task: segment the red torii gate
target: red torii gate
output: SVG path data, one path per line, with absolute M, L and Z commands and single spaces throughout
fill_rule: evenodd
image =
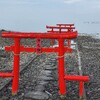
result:
M 14 61 L 13 72 L 9 73 L 8 72 L 4 73 L 5 72 L 0 72 L 0 77 L 4 77 L 5 78 L 9 77 L 13 77 L 12 88 L 12 94 L 17 94 L 18 90 L 19 78 L 19 66 L 20 56 L 20 52 L 37 52 L 38 48 L 29 47 L 25 47 L 20 45 L 20 39 L 23 38 L 38 38 L 43 39 L 41 38 L 46 39 L 58 39 L 59 47 L 55 48 L 41 48 L 41 52 L 58 52 L 58 57 L 59 55 L 58 59 L 59 63 L 58 65 L 58 69 L 59 81 L 58 79 L 59 84 L 59 88 L 60 92 L 59 90 L 60 95 L 65 95 L 66 93 L 66 85 L 65 80 L 71 80 L 80 81 L 80 95 L 83 96 L 83 82 L 90 80 L 88 76 L 77 76 L 69 75 L 65 75 L 64 68 L 64 54 L 67 50 L 67 52 L 72 52 L 72 49 L 68 47 L 64 47 L 64 39 L 73 39 L 77 37 L 77 31 L 74 32 L 68 32 L 68 34 L 64 33 L 60 34 L 54 33 L 53 34 L 49 33 L 37 33 L 31 32 L 33 33 L 21 32 L 2 32 L 2 37 L 7 38 L 13 38 L 14 40 L 14 45 L 10 46 L 6 46 L 5 49 L 5 50 L 11 52 L 9 51 L 13 51 L 14 55 Z
M 61 33 L 74 32 L 72 31 L 76 28 L 72 26 L 74 26 L 74 24 L 55 24 L 58 26 L 47 26 L 45 27 L 52 30 L 46 31 L 48 32 L 52 32 Z M 70 47 L 71 43 L 70 39 L 68 39 L 68 47 Z M 52 40 L 51 43 L 52 47 L 54 44 L 54 40 Z M 53 30 L 55 29 L 59 29 L 57 31 Z M 63 30 L 65 31 L 62 31 Z
M 74 26 L 74 24 L 57 24 L 57 26 L 62 27 L 68 27 L 66 26 L 70 27 L 66 29 L 68 29 L 68 32 L 74 32 L 72 31 L 76 28 L 72 26 Z M 70 47 L 71 43 L 70 39 L 68 39 L 68 47 Z

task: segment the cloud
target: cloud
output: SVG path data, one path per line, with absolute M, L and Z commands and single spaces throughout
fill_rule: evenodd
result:
M 64 0 L 64 3 L 70 4 L 82 1 L 83 0 Z

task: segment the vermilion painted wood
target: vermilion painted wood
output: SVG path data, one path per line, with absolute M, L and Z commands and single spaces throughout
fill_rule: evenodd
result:
M 65 75 L 64 78 L 65 80 L 76 81 L 82 81 L 86 82 L 89 81 L 89 76 L 81 76 L 69 75 Z
M 20 52 L 36 52 L 36 50 L 37 48 L 28 47 L 20 46 Z M 56 48 L 41 48 L 41 52 L 59 52 L 59 48 L 58 47 Z M 14 46 L 6 46 L 5 49 L 6 51 L 10 52 L 14 50 Z M 71 53 L 72 52 L 72 48 L 64 47 L 64 52 L 68 52 Z
M 46 28 L 53 29 L 75 29 L 75 27 L 65 27 L 67 26 L 63 27 L 64 26 L 60 27 L 62 26 L 46 26 Z
M 12 83 L 12 94 L 16 94 L 18 92 L 19 84 L 19 68 L 20 58 L 20 54 L 19 56 L 20 52 L 20 39 L 18 38 L 14 38 L 14 50 L 13 51 L 14 55 L 14 59 L 13 72 L 14 75 Z
M 62 26 L 62 28 L 68 26 L 70 27 L 68 29 L 67 32 L 73 32 L 73 30 L 74 28 L 75 30 L 75 26 L 73 29 L 73 25 L 74 27 L 74 24 L 57 24 L 57 27 L 58 25 L 61 29 Z M 71 45 L 71 42 L 69 38 L 68 40 L 68 47 L 72 46 Z M 61 32 L 62 32 L 62 31 L 61 30 Z
M 0 72 L 0 77 L 6 78 L 7 77 L 13 77 L 13 73 L 4 72 Z
M 80 81 L 79 86 L 79 96 L 82 97 L 84 93 L 84 82 L 82 81 Z
M 42 52 L 41 49 L 42 47 L 41 40 L 42 39 L 38 38 L 36 40 L 36 53 L 39 54 Z
M 77 31 L 73 32 L 68 32 L 68 34 L 64 33 L 60 34 L 54 33 L 53 34 L 49 33 L 37 33 L 31 32 L 33 33 L 23 32 L 2 32 L 2 37 L 9 38 L 40 38 L 44 39 L 42 38 L 49 39 L 60 39 L 58 38 L 67 39 L 72 39 L 77 38 Z
M 75 25 L 73 24 L 55 24 L 58 26 L 70 26 L 71 27 Z
M 59 90 L 60 95 L 65 95 L 66 93 L 66 85 L 64 77 L 65 75 L 64 62 L 64 40 L 63 39 L 59 39 L 58 42 L 59 46 L 59 50 L 58 55 L 59 56 L 58 61 L 58 78 L 59 86 L 60 92 Z
M 69 31 L 65 30 L 67 31 L 62 31 L 60 32 L 59 30 L 57 31 L 58 30 L 55 31 L 54 29 L 53 33 L 61 33 L 71 34 L 67 32 Z M 52 31 L 50 30 L 46 32 L 52 33 Z
M 73 32 L 73 28 L 74 29 L 76 28 L 71 26 L 74 26 L 74 24 L 57 24 L 57 26 L 47 26 L 45 27 L 50 29 L 52 30 L 46 32 L 53 33 L 51 32 L 60 33 L 64 33 L 68 34 L 68 32 Z M 69 38 L 68 40 L 68 47 L 72 46 L 71 45 L 71 42 Z M 54 40 L 52 40 L 51 46 L 55 45 L 54 44 Z M 63 30 L 62 32 L 62 29 L 68 29 L 65 31 Z M 58 30 L 55 31 L 54 29 L 60 29 L 57 31 Z

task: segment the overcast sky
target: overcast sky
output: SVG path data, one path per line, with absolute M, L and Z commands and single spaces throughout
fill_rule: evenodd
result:
M 76 29 L 80 32 L 92 33 L 96 33 L 96 32 L 100 33 L 100 0 L 0 0 L 0 29 L 6 29 L 16 31 L 29 31 L 27 32 L 34 31 L 46 31 L 45 25 L 55 25 L 58 23 L 74 23 L 76 27 Z

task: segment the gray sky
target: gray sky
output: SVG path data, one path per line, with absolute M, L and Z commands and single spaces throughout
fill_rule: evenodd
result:
M 100 0 L 0 0 L 0 29 L 6 29 L 16 31 L 29 31 L 27 32 L 34 31 L 46 31 L 45 25 L 54 25 L 58 23 L 74 23 L 76 27 L 76 29 L 80 32 L 92 33 L 96 33 L 96 32 L 100 33 Z

